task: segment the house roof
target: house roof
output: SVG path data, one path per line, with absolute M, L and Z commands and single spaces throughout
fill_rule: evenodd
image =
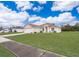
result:
M 60 28 L 62 28 L 54 25 L 55 24 L 49 23 L 44 23 L 46 24 L 39 25 L 33 24 L 29 24 L 24 27 L 25 28 L 43 28 L 45 26 L 53 27 Z
M 46 23 L 41 26 L 43 26 L 54 27 L 55 27 L 55 24 L 50 23 Z
M 23 28 L 41 28 L 41 25 L 31 24 L 27 25 Z

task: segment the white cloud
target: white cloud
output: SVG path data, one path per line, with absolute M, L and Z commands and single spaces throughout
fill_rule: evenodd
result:
M 46 19 L 41 17 L 40 18 L 39 20 L 38 18 L 39 21 L 32 23 L 37 25 L 41 25 L 45 23 L 46 23 Z
M 79 7 L 77 7 L 77 11 L 79 14 Z
M 46 21 L 46 19 L 36 15 L 33 15 L 29 17 L 29 22 L 37 20 L 35 21 L 37 22 L 33 22 L 33 24 L 40 25 L 45 23 Z
M 17 9 L 23 11 L 30 9 L 34 6 L 33 5 L 31 2 L 27 1 L 17 1 L 15 2 L 17 5 Z
M 7 13 L 11 12 L 11 9 L 9 9 L 6 7 L 1 3 L 0 4 L 0 17 L 6 14 Z
M 51 16 L 47 18 L 47 22 L 49 23 L 60 24 L 64 24 L 62 25 L 66 24 L 71 23 L 69 22 L 75 21 L 75 17 L 70 14 L 72 13 L 68 12 L 66 12 L 61 14 L 57 17 L 53 17 Z
M 79 6 L 79 2 L 77 1 L 58 1 L 54 2 L 52 7 L 51 8 L 52 11 L 71 11 L 74 7 Z
M 34 6 L 33 11 L 37 11 L 38 12 L 43 9 L 43 5 L 42 7 L 40 6 L 36 6 L 38 7 L 35 7 Z M 36 1 L 40 4 L 46 4 L 46 1 Z
M 13 13 L 15 12 L 11 13 L 5 16 L 5 19 L 9 21 L 11 21 L 9 22 L 13 25 L 24 25 L 21 23 L 29 17 L 28 13 L 24 12 L 15 13 L 17 12 Z
M 21 12 L 17 13 L 16 11 L 12 11 L 12 10 L 6 7 L 1 3 L 0 4 L 0 26 L 1 24 L 4 25 L 5 23 L 6 26 L 11 25 L 17 25 L 15 26 L 20 25 L 21 25 L 22 27 L 23 23 L 21 23 L 29 17 L 29 14 L 26 12 Z
M 43 9 L 43 7 L 37 6 L 39 7 L 35 7 L 34 6 L 33 11 L 37 11 L 37 12 Z
M 65 12 L 67 13 L 63 13 L 59 15 L 58 20 L 60 22 L 64 22 L 65 23 L 70 22 L 76 19 L 74 18 L 76 17 L 72 16 L 73 15 L 69 12 Z
M 5 19 L 1 18 L 0 19 L 0 23 L 4 23 L 7 22 Z
M 41 18 L 41 17 L 34 15 L 33 15 L 29 17 L 29 21 L 38 20 L 42 19 Z
M 0 4 L 0 11 L 6 11 L 4 10 L 9 11 L 11 11 L 11 9 L 6 8 L 8 7 L 4 7 L 4 6 L 1 2 Z
M 70 21 L 69 25 L 73 26 L 77 23 L 79 23 L 79 21 L 75 20 L 71 22 Z
M 35 7 L 34 6 L 33 11 L 35 11 L 39 8 Z
M 50 23 L 61 24 L 61 23 L 65 24 L 69 23 L 73 21 L 75 21 L 75 17 L 70 14 L 72 13 L 68 12 L 66 12 L 61 14 L 57 17 L 58 16 L 54 17 L 50 16 L 46 18 L 44 18 L 36 16 L 38 21 L 39 19 L 40 21 L 33 23 L 35 24 L 39 24 Z M 33 19 L 34 19 L 34 18 L 33 17 Z
M 12 10 L 6 7 L 1 3 L 0 4 L 0 26 L 1 24 L 4 25 L 17 25 L 15 26 L 20 25 L 21 25 L 21 26 L 25 24 L 21 22 L 25 21 L 28 17 L 29 22 L 36 20 L 39 20 L 33 23 L 36 24 L 40 25 L 46 23 L 65 23 L 63 24 L 67 23 L 71 23 L 72 21 L 72 25 L 74 22 L 74 24 L 78 21 L 75 21 L 75 17 L 73 16 L 72 15 L 70 12 L 66 12 L 61 14 L 58 15 L 60 16 L 56 16 L 54 17 L 50 16 L 46 18 L 45 18 L 38 16 L 34 15 L 30 16 L 27 12 L 23 11 L 22 11 L 18 13 L 16 11 L 12 11 Z
M 38 1 L 39 4 L 46 4 L 46 1 Z

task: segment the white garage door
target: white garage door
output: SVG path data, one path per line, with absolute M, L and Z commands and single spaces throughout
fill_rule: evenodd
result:
M 26 29 L 25 28 L 24 33 L 33 33 L 34 32 L 33 29 Z

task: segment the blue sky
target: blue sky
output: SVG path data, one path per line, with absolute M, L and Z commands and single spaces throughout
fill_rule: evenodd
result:
M 21 2 L 7 1 L 1 1 L 0 3 L 2 7 L 0 8 L 2 9 L 0 13 L 3 11 L 4 12 L 3 10 L 5 10 L 6 12 L 5 14 L 7 15 L 7 12 L 6 10 L 10 11 L 9 15 L 10 14 L 11 17 L 13 17 L 11 15 L 15 14 L 20 15 L 15 17 L 14 15 L 15 18 L 12 18 L 14 19 L 10 18 L 11 19 L 12 20 L 8 20 L 7 17 L 8 17 L 9 19 L 9 16 L 7 16 L 6 15 L 4 20 L 4 16 L 0 19 L 1 20 L 0 23 L 2 22 L 2 24 L 7 23 L 9 26 L 9 22 L 10 24 L 13 23 L 12 25 L 19 25 L 20 23 L 20 25 L 24 24 L 22 25 L 30 23 L 38 24 L 49 23 L 54 23 L 59 25 L 63 24 L 67 24 L 68 23 L 72 25 L 73 25 L 78 22 L 79 22 L 79 2 L 66 2 L 68 3 L 62 2 L 48 1 L 43 1 L 45 2 L 39 1 L 28 1 L 28 3 L 26 2 L 27 3 L 23 2 L 19 1 Z M 24 14 L 23 19 L 22 21 L 22 17 L 20 22 L 19 16 L 22 16 L 20 14 L 21 12 L 23 16 Z M 14 23 L 17 22 L 19 23 L 17 24 Z M 5 22 L 2 21 L 3 19 L 4 21 Z M 17 20 L 14 20 L 15 19 Z
M 30 10 L 26 10 L 30 15 L 34 15 L 35 14 L 42 17 L 47 17 L 51 15 L 52 16 L 57 16 L 62 12 L 58 11 L 51 11 L 50 7 L 51 8 L 52 7 L 52 3 L 53 2 L 49 1 L 45 4 L 41 5 L 36 1 L 29 1 L 35 5 L 33 7 L 41 6 L 45 7 L 41 10 L 42 11 L 36 12 L 31 9 Z M 7 7 L 15 11 L 20 12 L 22 11 L 18 10 L 17 9 L 16 7 L 18 6 L 12 1 L 4 1 L 6 2 L 2 1 L 0 2 L 2 3 Z

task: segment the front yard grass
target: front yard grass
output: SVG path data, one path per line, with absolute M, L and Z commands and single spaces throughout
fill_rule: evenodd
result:
M 3 46 L 0 44 L 0 57 L 14 57 L 15 55 Z
M 61 55 L 67 56 L 71 56 L 75 57 L 78 56 L 79 58 L 79 32 L 63 32 L 59 33 L 40 33 L 36 34 L 38 33 L 34 34 L 26 34 L 14 36 L 8 37 L 7 38 L 20 42 L 22 42 L 22 43 L 30 45 L 36 47 L 40 48 L 53 52 L 57 53 Z

